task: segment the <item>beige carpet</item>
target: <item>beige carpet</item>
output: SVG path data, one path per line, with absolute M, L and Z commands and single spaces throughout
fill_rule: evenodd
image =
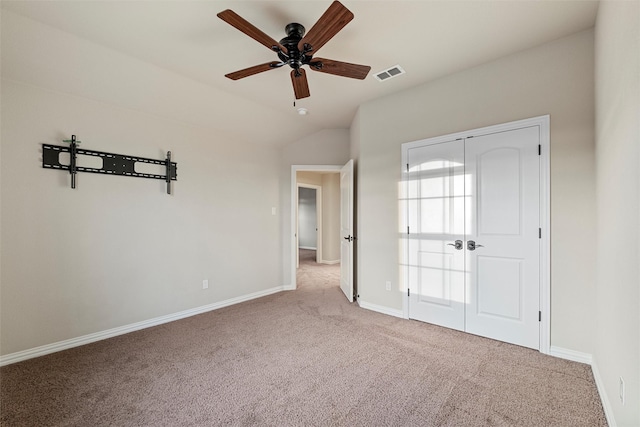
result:
M 212 312 L 43 357 L 3 367 L 0 371 L 1 391 L 1 422 L 3 426 L 162 426 L 249 425 L 286 426 L 300 425 L 389 426 L 601 426 L 606 424 L 590 367 L 543 355 L 538 352 L 418 322 L 399 319 L 368 311 L 346 301 L 338 286 L 339 266 L 317 265 L 306 254 L 299 272 L 299 290 L 284 292 Z

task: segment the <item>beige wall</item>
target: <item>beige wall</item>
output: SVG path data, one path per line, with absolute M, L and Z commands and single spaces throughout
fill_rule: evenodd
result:
M 593 326 L 595 258 L 593 246 L 595 235 L 595 219 L 593 31 L 590 30 L 479 66 L 361 106 L 355 121 L 358 129 L 352 130 L 354 152 L 358 152 L 358 292 L 362 301 L 400 311 L 405 290 L 399 289 L 399 249 L 398 184 L 400 180 L 401 143 L 532 117 L 549 114 L 551 123 L 551 305 L 551 345 L 591 354 Z M 385 280 L 393 282 L 393 292 L 385 291 Z
M 1 182 L 2 214 L 1 269 L 1 352 L 7 354 L 166 315 L 282 285 L 278 253 L 279 219 L 270 212 L 278 203 L 278 152 L 235 142 L 227 135 L 117 107 L 2 79 Z M 77 189 L 71 190 L 69 173 L 41 168 L 41 143 L 60 144 L 73 133 L 77 134 L 83 148 L 162 159 L 168 149 L 179 166 L 173 195 L 167 195 L 163 181 L 82 173 L 77 175 Z M 202 279 L 209 279 L 209 289 L 202 290 Z
M 328 173 L 322 175 L 323 197 L 323 261 L 332 262 L 340 262 L 340 173 Z
M 320 186 L 322 185 L 322 177 L 321 173 L 316 172 L 298 171 L 297 174 L 297 182 L 303 184 L 315 185 Z
M 328 165 L 337 166 L 344 165 L 349 159 L 349 129 L 328 129 L 316 133 L 286 146 L 280 150 L 280 199 L 282 254 L 283 282 L 285 286 L 293 285 L 291 270 L 292 266 L 291 205 L 291 165 Z
M 601 377 L 617 426 L 640 426 L 640 200 L 640 2 L 604 1 L 600 3 L 596 26 L 596 101 L 597 206 L 598 217 L 596 311 L 597 326 L 595 337 L 594 360 Z M 619 377 L 625 380 L 626 404 L 622 404 L 619 398 Z
M 215 126 L 224 123 L 228 109 L 253 111 L 253 106 L 239 99 L 220 104 L 217 91 L 171 72 L 8 12 L 2 12 L 2 100 L 1 243 L 1 355 L 157 317 L 239 296 L 290 284 L 290 164 L 344 164 L 349 158 L 349 130 L 343 129 L 320 131 L 281 149 L 268 149 Z M 174 196 L 165 196 L 161 181 L 82 174 L 78 178 L 78 189 L 71 193 L 65 173 L 41 169 L 39 143 L 58 143 L 74 132 L 87 148 L 161 158 L 170 149 L 179 165 Z M 270 124 L 283 122 L 278 111 L 245 116 L 244 125 L 268 130 Z M 299 123 L 291 127 L 292 135 L 313 128 Z M 248 258 L 257 262 L 254 270 L 244 268 Z M 209 279 L 209 290 L 202 291 L 202 279 Z
M 218 103 L 219 93 L 203 84 L 2 10 L 1 159 L 0 351 L 2 355 L 159 317 L 282 286 L 279 217 L 270 211 L 279 204 L 279 151 L 255 145 L 216 127 L 226 116 L 226 109 L 254 110 L 244 101 Z M 41 168 L 41 143 L 57 144 L 76 133 L 83 148 L 162 159 L 169 149 L 178 165 L 178 180 L 170 197 L 161 181 L 80 173 L 76 190 L 70 190 L 68 173 Z M 281 122 L 280 114 L 272 113 L 244 119 L 244 125 L 260 127 L 263 120 Z M 202 290 L 203 279 L 209 279 L 209 289 Z M 255 268 L 245 268 L 249 260 Z

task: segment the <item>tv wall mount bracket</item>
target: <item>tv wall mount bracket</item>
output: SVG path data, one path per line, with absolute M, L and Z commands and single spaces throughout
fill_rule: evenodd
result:
M 85 172 L 112 175 L 118 175 L 152 179 L 158 179 L 166 181 L 167 194 L 171 194 L 171 181 L 177 181 L 177 163 L 171 161 L 171 152 L 168 151 L 165 160 L 158 160 L 135 156 L 117 154 L 79 148 L 78 146 L 81 142 L 76 139 L 76 135 L 72 135 L 70 140 L 62 140 L 70 146 L 61 146 L 42 143 L 43 150 L 42 167 L 52 169 L 68 170 L 71 176 L 71 188 L 76 189 L 76 173 Z M 136 172 L 135 163 L 145 163 L 165 166 L 165 175 Z M 77 155 L 93 156 L 102 159 L 102 168 L 81 166 L 77 165 Z M 61 164 L 60 159 L 60 153 L 69 153 L 69 165 Z

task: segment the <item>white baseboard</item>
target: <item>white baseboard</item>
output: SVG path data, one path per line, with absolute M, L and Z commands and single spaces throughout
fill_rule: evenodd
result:
M 317 250 L 317 248 L 315 247 L 299 246 L 299 249 L 312 250 Z
M 593 360 L 591 364 L 592 370 L 594 377 L 595 382 L 598 390 L 607 422 L 610 427 L 617 427 L 617 424 L 615 420 L 613 409 L 610 402 L 601 376 L 595 360 Z
M 360 299 L 358 299 L 358 303 L 360 307 L 366 309 L 388 315 L 396 317 L 403 318 L 403 311 L 401 310 L 392 309 L 387 307 L 374 304 L 363 301 Z
M 0 366 L 2 366 L 60 351 L 140 330 L 211 311 L 250 300 L 258 298 L 289 289 L 287 286 L 280 286 L 245 295 L 171 314 L 103 331 L 82 336 L 37 347 L 5 355 L 0 357 Z
M 338 260 L 322 260 L 318 261 L 318 263 L 323 264 L 332 265 L 339 264 L 340 262 L 339 258 Z
M 551 345 L 549 349 L 549 355 L 560 358 L 591 365 L 593 359 L 591 354 L 576 351 L 555 346 Z

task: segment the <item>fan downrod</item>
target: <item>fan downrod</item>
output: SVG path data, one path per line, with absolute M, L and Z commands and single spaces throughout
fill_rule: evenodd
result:
M 304 35 L 306 31 L 305 27 L 302 25 L 298 23 L 289 23 L 285 28 L 285 33 L 286 33 L 288 37 L 297 37 L 299 41 Z

